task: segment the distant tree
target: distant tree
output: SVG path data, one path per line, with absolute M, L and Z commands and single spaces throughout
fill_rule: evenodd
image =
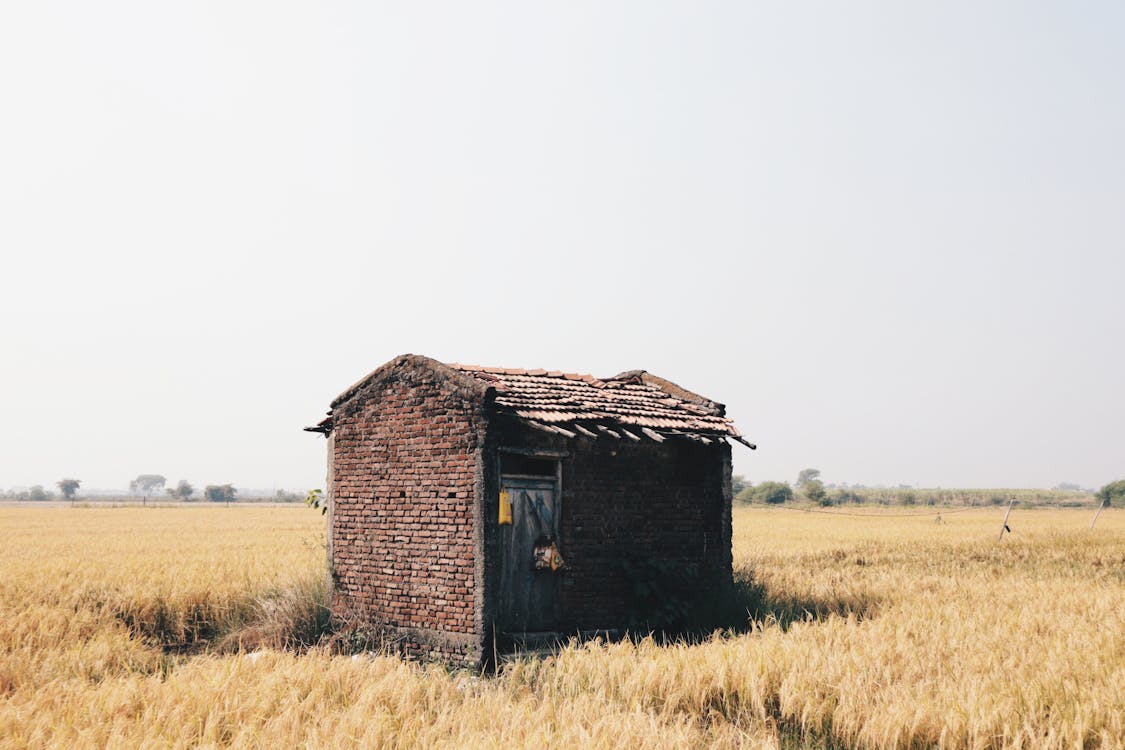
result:
M 229 483 L 224 485 L 207 485 L 204 490 L 204 496 L 208 501 L 215 502 L 225 502 L 229 503 L 235 501 L 237 490 Z
M 1052 489 L 1062 491 L 1083 491 L 1080 485 L 1073 483 L 1065 482 L 1061 482 Z
M 1095 496 L 1098 500 L 1108 506 L 1121 505 L 1125 505 L 1125 479 L 1121 479 L 1107 484 L 1098 490 Z
M 818 478 L 813 478 L 805 481 L 801 486 L 801 492 L 811 501 L 823 505 L 832 503 L 828 497 L 823 483 Z
M 821 475 L 820 469 L 808 468 L 799 472 L 796 484 L 797 488 L 803 488 L 808 482 L 818 481 Z
M 767 481 L 759 484 L 753 488 L 753 497 L 756 502 L 760 502 L 768 504 L 782 504 L 791 500 L 793 496 L 793 492 L 790 486 L 786 483 Z
M 73 500 L 80 486 L 81 480 L 70 478 L 65 478 L 56 483 L 59 489 L 62 493 L 65 499 L 69 500 Z
M 31 501 L 44 501 L 49 500 L 50 496 L 41 485 L 34 485 L 29 489 L 28 496 Z
M 130 482 L 130 491 L 135 494 L 142 494 L 146 496 L 163 488 L 166 482 L 166 477 L 156 474 L 143 474 L 138 476 Z
M 841 488 L 832 493 L 831 498 L 832 504 L 840 505 L 848 503 L 859 504 L 864 502 L 863 497 L 858 493 L 846 488 Z
M 275 501 L 283 503 L 293 503 L 302 501 L 304 499 L 297 493 L 287 491 L 283 489 L 278 489 L 275 494 Z
M 170 488 L 167 490 L 169 495 L 174 498 L 183 501 L 190 501 L 195 492 L 194 488 L 187 480 L 180 479 L 175 488 Z
M 736 475 L 732 475 L 732 495 L 736 496 L 744 490 L 752 486 L 751 484 L 744 476 L 735 474 Z

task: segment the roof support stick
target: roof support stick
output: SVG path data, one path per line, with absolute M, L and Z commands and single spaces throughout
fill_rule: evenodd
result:
M 526 424 L 531 427 L 538 430 L 549 433 L 556 433 L 553 429 L 547 425 L 533 421 L 527 421 Z
M 573 424 L 572 426 L 577 432 L 582 434 L 592 439 L 596 439 L 597 435 L 593 432 L 592 432 L 577 424 Z

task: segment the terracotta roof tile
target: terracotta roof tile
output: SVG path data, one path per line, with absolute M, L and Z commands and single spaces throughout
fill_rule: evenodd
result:
M 739 433 L 731 420 L 725 417 L 722 407 L 701 397 L 696 401 L 688 400 L 695 395 L 658 378 L 646 378 L 642 371 L 625 372 L 622 379 L 601 379 L 588 375 L 538 369 L 531 370 L 450 364 L 452 368 L 487 381 L 496 389 L 495 406 L 523 419 L 555 426 L 582 423 L 602 429 L 627 426 L 671 433 L 739 437 Z

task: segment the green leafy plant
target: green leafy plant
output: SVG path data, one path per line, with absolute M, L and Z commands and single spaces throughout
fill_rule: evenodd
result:
M 305 499 L 305 504 L 309 507 L 315 509 L 319 509 L 322 515 L 326 513 L 328 508 L 328 500 L 321 489 L 310 489 Z

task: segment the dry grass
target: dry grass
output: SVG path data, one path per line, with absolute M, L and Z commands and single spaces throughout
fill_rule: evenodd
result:
M 379 656 L 333 656 L 323 649 L 283 648 L 312 641 L 322 620 L 323 517 L 302 508 L 175 507 L 158 509 L 0 508 L 0 747 L 48 746 L 109 747 L 760 747 L 1125 747 L 1125 514 L 1105 511 L 1092 533 L 1085 511 L 1019 511 L 1012 515 L 1013 536 L 995 544 L 1002 508 L 914 518 L 853 518 L 756 509 L 736 510 L 735 559 L 738 574 L 764 585 L 763 619 L 750 632 L 693 645 L 659 646 L 651 642 L 573 645 L 550 659 L 514 659 L 498 677 L 483 679 Z

